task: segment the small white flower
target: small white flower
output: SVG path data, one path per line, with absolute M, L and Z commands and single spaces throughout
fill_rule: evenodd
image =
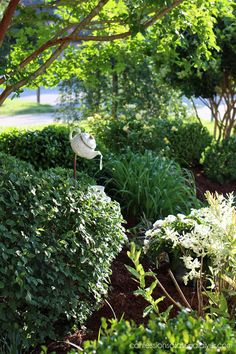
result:
M 178 212 L 177 217 L 180 221 L 185 221 L 186 220 L 186 216 L 183 214 L 179 213 Z
M 176 216 L 172 215 L 169 215 L 165 220 L 171 223 L 176 221 L 177 220 Z
M 179 236 L 178 232 L 173 229 L 169 227 L 166 227 L 165 230 L 165 235 L 162 236 L 162 238 L 164 238 L 168 240 L 171 240 L 173 244 L 172 247 L 175 248 L 179 243 L 179 239 L 178 235 Z
M 163 226 L 164 220 L 158 220 L 153 224 L 153 228 L 155 229 L 160 228 Z

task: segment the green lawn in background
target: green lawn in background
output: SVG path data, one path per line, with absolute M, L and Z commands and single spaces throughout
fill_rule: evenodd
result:
M 207 128 L 211 135 L 215 134 L 214 133 L 214 122 L 207 119 L 201 119 L 203 125 Z
M 13 99 L 14 100 L 8 99 L 7 99 L 1 107 L 0 105 L 0 116 L 10 116 L 24 114 L 48 113 L 54 112 L 54 106 L 47 104 L 40 104 L 33 102 L 25 100 Z
M 203 126 L 207 128 L 210 134 L 213 136 L 214 132 L 214 121 L 211 121 L 209 118 L 205 117 L 201 117 L 200 120 Z M 186 122 L 199 122 L 199 121 L 194 114 L 192 114 L 187 117 Z
M 0 125 L 0 135 L 3 132 L 7 132 L 15 129 L 24 131 L 27 130 L 35 131 L 36 130 L 41 130 L 46 127 L 53 125 L 63 125 L 60 123 L 51 123 L 53 124 L 48 124 L 32 125 L 22 126 L 16 127 L 12 126 L 12 127 L 5 126 L 1 127 Z

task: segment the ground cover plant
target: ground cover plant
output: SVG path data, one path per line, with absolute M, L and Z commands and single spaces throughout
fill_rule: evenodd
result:
M 84 174 L 80 175 L 79 182 L 67 177 L 68 172 L 62 169 L 55 169 L 36 172 L 30 164 L 15 159 L 1 153 L 0 158 L 1 191 L 0 204 L 0 240 L 2 251 L 1 255 L 0 310 L 0 332 L 2 338 L 9 337 L 10 333 L 18 332 L 23 343 L 24 347 L 37 343 L 41 343 L 47 338 L 58 338 L 73 326 L 82 324 L 91 313 L 98 306 L 108 289 L 111 262 L 119 252 L 125 239 L 119 205 L 88 189 L 91 179 Z
M 179 212 L 190 211 L 191 207 L 195 207 L 200 204 L 196 197 L 196 191 L 193 177 L 189 171 L 181 169 L 177 163 L 164 157 L 158 156 L 147 150 L 144 154 L 136 154 L 129 152 L 118 157 L 114 156 L 105 164 L 105 171 L 107 174 L 106 186 L 108 191 L 114 198 L 120 202 L 123 208 L 125 215 L 133 217 L 138 221 L 144 216 L 148 220 L 153 221 L 158 217 L 164 217 L 171 213 L 176 214 Z

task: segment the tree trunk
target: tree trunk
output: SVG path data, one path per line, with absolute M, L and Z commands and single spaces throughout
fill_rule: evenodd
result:
M 214 138 L 219 142 L 222 138 L 227 139 L 234 134 L 234 130 L 236 126 L 236 105 L 235 84 L 235 80 L 226 73 L 221 87 L 217 95 L 209 99 L 209 106 L 206 102 L 205 104 L 210 108 L 214 123 Z M 223 113 L 219 112 L 222 104 L 225 108 Z
M 37 90 L 37 103 L 40 104 L 40 87 L 38 87 Z
M 115 61 L 116 60 L 112 59 L 112 71 L 113 69 L 112 78 L 112 115 L 113 119 L 117 119 L 118 117 L 118 75 L 116 71 L 115 70 Z
M 118 75 L 117 73 L 113 73 L 112 80 L 112 88 L 113 94 L 112 111 L 112 117 L 115 119 L 119 118 L 118 117 Z

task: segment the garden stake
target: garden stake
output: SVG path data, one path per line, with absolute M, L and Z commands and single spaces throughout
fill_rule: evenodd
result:
M 202 290 L 203 286 L 202 281 L 203 262 L 203 256 L 201 257 L 201 261 L 200 276 L 198 280 L 197 278 L 197 288 L 198 304 L 198 314 L 199 316 L 203 316 L 204 311 L 203 310 L 203 297 Z
M 180 303 L 175 301 L 169 294 L 165 288 L 158 279 L 158 284 L 162 290 L 171 302 L 177 307 L 181 310 L 182 308 L 183 310 L 183 307 Z
M 162 252 L 159 256 L 157 260 L 157 268 L 159 268 L 167 270 L 167 272 L 171 279 L 174 284 L 177 291 L 184 303 L 191 311 L 193 309 L 187 300 L 179 285 L 170 268 L 170 263 L 169 256 L 167 252 Z
M 77 157 L 75 153 L 74 158 L 74 179 L 76 179 L 76 173 L 77 163 L 77 159 L 76 161 Z
M 168 274 L 171 278 L 180 296 L 187 307 L 191 310 L 192 310 L 192 308 L 188 301 L 187 300 L 184 294 L 179 286 L 179 285 L 171 270 L 172 269 L 168 269 Z

